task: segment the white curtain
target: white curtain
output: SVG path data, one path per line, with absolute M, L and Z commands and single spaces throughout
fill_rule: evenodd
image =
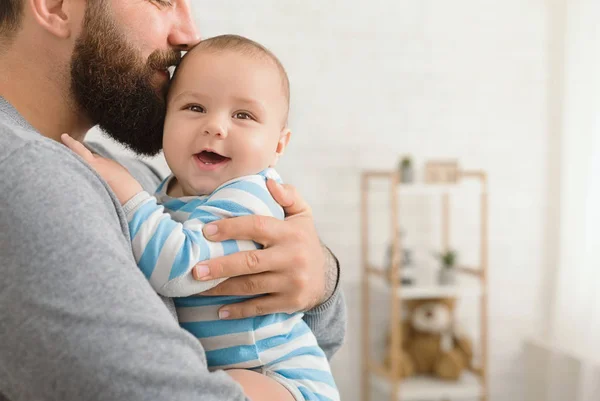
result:
M 571 401 L 596 401 L 600 399 L 598 384 L 600 380 L 600 124 L 600 38 L 599 34 L 600 18 L 600 0 L 567 0 L 566 46 L 565 75 L 564 124 L 561 137 L 560 186 L 560 238 L 559 257 L 551 319 L 550 341 L 582 361 L 582 368 L 577 377 L 579 386 Z

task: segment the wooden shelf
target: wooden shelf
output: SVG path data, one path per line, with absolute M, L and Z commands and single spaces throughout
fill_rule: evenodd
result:
M 477 297 L 481 295 L 480 287 L 472 286 L 465 286 L 456 285 L 452 286 L 436 286 L 422 287 L 402 288 L 400 294 L 403 299 L 417 299 L 447 297 L 452 297 L 456 298 L 463 297 Z
M 404 195 L 442 195 L 448 193 L 456 192 L 461 188 L 456 184 L 436 184 L 414 183 L 410 183 L 406 184 L 399 184 L 398 189 L 399 194 Z
M 469 401 L 484 396 L 484 390 L 479 378 L 474 374 L 470 372 L 465 372 L 459 380 L 455 382 L 441 380 L 433 377 L 423 376 L 419 376 L 403 379 L 400 384 L 400 390 L 398 399 L 404 401 L 416 401 L 446 399 L 450 399 L 456 401 L 465 399 Z M 370 377 L 375 390 L 381 393 L 381 399 L 388 399 L 390 388 L 390 382 L 385 378 L 374 374 Z
M 483 293 L 482 286 L 478 283 L 476 279 L 470 279 L 466 281 L 461 280 L 456 285 L 402 285 L 398 290 L 400 298 L 408 300 L 413 299 L 420 299 L 446 297 L 460 298 L 469 297 L 480 297 Z M 372 287 L 382 290 L 391 291 L 391 286 L 383 274 L 374 274 L 369 282 Z
M 488 234 L 488 193 L 487 176 L 484 171 L 470 170 L 458 171 L 458 183 L 399 183 L 400 177 L 397 171 L 387 171 L 364 171 L 361 177 L 361 258 L 364 274 L 362 309 L 363 317 L 368 317 L 370 312 L 370 292 L 378 293 L 383 292 L 390 300 L 389 323 L 391 340 L 385 352 L 389 355 L 397 355 L 402 346 L 402 333 L 399 331 L 403 301 L 412 299 L 477 297 L 480 314 L 479 324 L 480 334 L 481 369 L 477 373 L 467 372 L 457 381 L 447 381 L 423 376 L 400 379 L 394 383 L 389 371 L 371 360 L 370 324 L 362 324 L 362 352 L 363 358 L 362 401 L 396 400 L 405 401 L 442 400 L 488 400 L 487 369 L 488 326 L 487 320 Z M 476 266 L 456 266 L 457 280 L 455 285 L 418 284 L 392 286 L 388 279 L 386 270 L 370 265 L 369 248 L 369 191 L 374 190 L 379 192 L 380 188 L 371 189 L 371 181 L 379 182 L 387 180 L 386 191 L 388 195 L 387 206 L 375 204 L 376 208 L 389 207 L 391 215 L 388 228 L 392 236 L 392 249 L 401 249 L 403 244 L 399 234 L 401 205 L 405 204 L 398 199 L 405 195 L 432 195 L 441 197 L 441 249 L 451 249 L 451 232 L 450 207 L 451 195 L 463 191 L 473 192 L 474 187 L 460 185 L 465 178 L 471 178 L 479 181 L 477 193 L 480 204 L 479 210 L 472 210 L 480 216 L 480 229 L 479 260 Z M 373 398 L 370 390 L 379 390 L 380 394 Z M 396 263 L 395 267 L 403 268 Z

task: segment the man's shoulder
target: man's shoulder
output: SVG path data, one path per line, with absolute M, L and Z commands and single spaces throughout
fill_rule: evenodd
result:
M 67 148 L 56 142 L 32 130 L 26 129 L 17 125 L 10 124 L 0 119 L 0 167 L 3 172 L 10 170 L 17 170 L 23 164 L 34 166 L 45 163 L 45 167 L 53 167 L 46 163 L 54 161 L 58 163 L 65 160 L 76 160 L 76 158 Z
M 162 174 L 150 164 L 134 156 L 121 154 L 113 152 L 99 142 L 92 141 L 90 142 L 86 141 L 86 146 L 94 152 L 104 157 L 112 159 L 116 161 L 128 169 L 128 170 L 147 192 L 152 193 L 155 191 L 163 179 Z
M 72 196 L 76 188 L 97 189 L 96 194 L 90 193 L 90 197 L 96 196 L 100 192 L 110 197 L 109 192 L 100 178 L 89 166 L 66 147 L 55 141 L 45 137 L 37 132 L 0 119 L 0 179 L 3 189 L 11 188 L 19 193 L 19 196 L 38 196 L 45 191 L 49 191 L 57 196 L 62 194 L 65 199 Z M 18 196 L 8 191 L 3 191 L 4 196 Z M 86 197 L 86 193 L 80 193 L 81 196 Z
M 126 219 L 115 196 L 104 181 L 84 161 L 62 144 L 47 138 L 36 132 L 0 122 L 0 198 L 0 222 L 10 221 L 32 230 L 45 229 L 78 214 L 84 214 L 91 220 L 103 221 L 123 231 Z M 62 237 L 69 237 L 69 233 L 61 232 Z
M 49 141 L 36 132 L 31 130 L 26 129 L 16 124 L 12 124 L 10 120 L 5 120 L 0 118 L 0 164 L 7 159 L 14 155 L 15 152 L 23 151 L 30 146 L 40 144 L 44 139 Z

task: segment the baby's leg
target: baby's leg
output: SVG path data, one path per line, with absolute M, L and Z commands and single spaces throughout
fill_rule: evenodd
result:
M 253 371 L 241 369 L 233 369 L 225 371 L 242 386 L 247 397 L 254 401 L 295 401 L 293 396 L 285 387 L 274 380 L 262 374 Z

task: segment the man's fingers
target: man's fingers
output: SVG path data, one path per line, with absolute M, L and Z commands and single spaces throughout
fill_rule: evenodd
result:
M 283 312 L 276 306 L 280 304 L 283 297 L 280 295 L 267 295 L 265 296 L 257 297 L 241 303 L 226 305 L 219 310 L 219 317 L 224 320 L 235 319 L 239 319 L 276 313 Z
M 273 271 L 277 266 L 281 266 L 285 264 L 279 253 L 274 253 L 267 250 L 252 250 L 250 251 L 243 251 L 201 262 L 196 265 L 192 271 L 193 276 L 196 280 L 205 281 L 222 278 L 227 278 L 262 273 L 269 270 Z
M 267 187 L 275 200 L 278 204 L 285 208 L 288 207 L 292 207 L 295 201 L 294 194 L 288 189 L 283 185 L 278 183 L 272 179 L 267 179 Z
M 61 135 L 61 139 L 65 145 L 71 149 L 74 152 L 84 159 L 88 163 L 94 160 L 94 156 L 83 144 L 76 140 L 71 137 L 65 133 Z
M 259 243 L 265 247 L 269 247 L 274 240 L 278 239 L 281 234 L 282 222 L 273 217 L 256 215 L 250 215 L 220 220 L 206 225 L 203 230 L 204 235 L 211 241 L 218 242 L 232 239 L 241 240 L 251 240 Z M 268 180 L 267 184 L 274 197 L 283 208 L 288 218 L 301 214 L 311 214 L 312 212 L 308 204 L 302 199 L 293 186 L 289 185 L 282 185 L 277 183 L 273 180 Z
M 268 273 L 262 273 L 256 275 L 236 277 L 226 280 L 215 287 L 201 294 L 201 295 L 214 296 L 222 296 L 226 295 L 241 296 L 245 296 L 260 295 L 269 293 L 278 292 L 281 288 L 281 279 L 278 279 L 276 274 Z
M 279 225 L 282 222 L 273 217 L 256 215 L 249 215 L 239 217 L 224 219 L 206 225 L 203 230 L 204 235 L 211 241 L 218 242 L 231 239 L 242 240 L 252 240 L 266 247 L 270 245 L 273 239 L 279 235 Z
M 310 213 L 311 211 L 309 206 L 300 196 L 294 186 L 287 184 L 280 184 L 270 178 L 267 182 L 267 186 L 272 196 L 284 209 L 286 216 L 290 217 L 297 214 L 304 213 Z

